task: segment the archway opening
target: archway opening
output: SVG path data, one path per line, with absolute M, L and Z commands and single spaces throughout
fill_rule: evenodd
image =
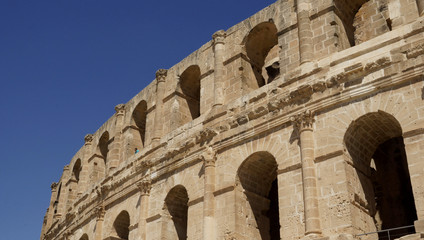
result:
M 343 27 L 341 35 L 341 43 L 344 48 L 350 47 L 343 43 L 348 42 L 350 46 L 354 46 L 371 39 L 386 32 L 391 31 L 391 20 L 388 13 L 388 1 L 376 0 L 350 0 L 352 1 L 335 0 L 335 12 L 338 19 L 337 21 L 341 21 Z
M 80 177 L 81 169 L 82 171 L 81 159 L 77 159 L 77 160 L 74 165 L 72 172 L 72 179 L 78 184 Z
M 113 224 L 116 236 L 119 237 L 120 240 L 128 240 L 129 238 L 129 231 L 130 221 L 130 217 L 127 211 L 122 211 L 116 218 Z
M 176 239 L 183 240 L 187 239 L 187 232 L 188 210 L 188 195 L 186 190 L 183 186 L 179 185 L 173 188 L 172 188 L 165 199 L 165 204 L 164 208 L 165 214 L 168 220 L 169 220 L 164 228 L 165 239 Z
M 250 89 L 255 89 L 263 86 L 273 81 L 280 73 L 279 62 L 279 50 L 277 32 L 277 28 L 273 22 L 263 22 L 253 28 L 246 37 L 244 41 L 246 53 L 250 63 L 253 75 L 249 76 L 246 83 Z M 251 81 L 251 78 L 255 79 L 257 81 Z
M 58 207 L 60 199 L 62 184 L 63 183 L 59 183 L 59 185 L 56 195 L 57 195 L 56 198 L 55 202 L 53 203 L 54 213 L 55 214 L 59 213 L 58 212 Z
M 387 113 L 380 111 L 379 112 L 369 113 L 352 122 L 343 138 L 347 149 L 351 157 L 360 183 L 360 187 L 355 194 L 355 201 L 368 211 L 362 212 L 371 218 L 375 225 L 376 231 L 413 225 L 417 218 L 415 205 L 409 173 L 408 165 L 402 135 L 402 130 L 399 123 L 394 117 Z M 403 229 L 401 230 L 391 231 L 391 235 L 397 238 L 410 233 L 412 229 Z M 384 239 L 388 235 L 385 233 L 381 233 L 379 238 Z
M 102 157 L 103 157 L 105 163 L 106 163 L 108 152 L 109 151 L 108 146 L 109 138 L 109 134 L 106 130 L 101 136 L 99 140 L 98 146 L 98 150 L 101 156 Z
M 238 171 L 237 177 L 237 181 L 242 188 L 244 195 L 243 193 L 242 202 L 236 203 L 242 206 L 246 204 L 251 208 L 240 208 L 246 218 L 247 219 L 239 219 L 239 221 L 247 223 L 249 229 L 245 232 L 250 236 L 245 236 L 249 239 L 261 239 L 280 240 L 280 229 L 278 191 L 277 170 L 277 164 L 275 158 L 270 154 L 266 152 L 259 152 L 251 155 L 243 162 Z
M 185 99 L 184 103 L 180 104 L 180 112 L 185 116 L 181 116 L 183 124 L 191 120 L 193 120 L 200 116 L 200 68 L 196 65 L 192 65 L 183 72 L 180 77 L 180 85 L 183 96 L 181 96 Z
M 132 118 L 133 124 L 136 126 L 132 126 L 136 129 L 136 133 L 133 134 L 133 145 L 134 145 L 132 149 L 137 148 L 144 147 L 145 145 L 146 122 L 147 112 L 147 105 L 146 101 L 143 100 L 137 105 L 132 114 Z
M 89 238 L 87 234 L 85 234 L 78 240 L 89 240 Z

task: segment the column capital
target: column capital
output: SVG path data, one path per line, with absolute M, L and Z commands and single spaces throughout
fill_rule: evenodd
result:
M 68 230 L 64 232 L 63 235 L 65 239 L 66 240 L 67 240 L 71 237 L 72 233 L 70 230 Z
M 216 156 L 215 152 L 212 147 L 208 146 L 206 149 L 201 155 L 202 160 L 204 161 L 205 167 L 214 166 L 215 166 Z
M 165 79 L 167 75 L 167 71 L 169 70 L 164 69 L 160 69 L 156 71 L 156 78 L 158 82 L 165 82 Z
M 95 212 L 97 216 L 97 221 L 101 221 L 104 220 L 105 212 L 105 207 L 103 206 L 98 206 L 95 210 Z
M 57 182 L 53 182 L 50 187 L 51 187 L 52 192 L 53 191 L 56 191 L 57 189 L 58 183 Z
M 226 32 L 224 30 L 220 30 L 216 32 L 212 35 L 213 40 L 213 44 L 215 45 L 221 43 L 219 44 L 224 44 L 224 43 L 226 36 Z
M 137 187 L 138 187 L 140 191 L 142 196 L 148 196 L 150 193 L 151 187 L 151 183 L 150 179 L 145 179 L 141 180 L 141 181 L 137 183 Z
M 119 104 L 115 106 L 115 110 L 118 116 L 119 115 L 124 115 L 125 110 L 125 106 L 127 105 L 124 104 Z
M 293 126 L 299 130 L 299 132 L 306 130 L 311 130 L 312 132 L 312 128 L 314 120 L 314 113 L 309 110 L 307 110 L 303 112 L 291 117 L 290 120 L 292 122 Z
M 93 140 L 93 135 L 92 134 L 88 134 L 84 137 L 85 143 L 85 145 L 91 145 L 91 144 Z

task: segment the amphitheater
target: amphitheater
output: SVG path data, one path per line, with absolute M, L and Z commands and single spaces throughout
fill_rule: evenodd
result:
M 179 240 L 324 239 L 339 240 L 362 239 L 424 239 L 424 0 L 280 0 L 227 30 L 218 30 L 206 44 L 169 69 L 159 69 L 151 83 L 126 103 L 115 106 L 116 112 L 94 133 L 85 135 L 85 143 L 64 168 L 60 180 L 51 185 L 51 198 L 43 223 L 41 240 Z

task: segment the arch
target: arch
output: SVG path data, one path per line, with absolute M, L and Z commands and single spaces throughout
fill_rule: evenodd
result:
M 77 160 L 74 165 L 72 172 L 72 179 L 78 184 L 80 178 L 80 174 L 82 170 L 82 168 L 81 159 L 77 159 Z
M 95 156 L 92 160 L 92 165 L 93 163 L 92 170 L 90 177 L 91 181 L 97 181 L 104 178 L 107 172 L 107 164 L 108 166 L 107 160 L 109 149 L 108 150 L 109 139 L 109 135 L 108 131 L 105 131 L 101 136 L 99 139 L 97 147 Z
M 170 190 L 165 199 L 164 206 L 162 232 L 162 239 L 176 239 L 183 240 L 187 239 L 187 231 L 188 209 L 188 200 L 189 200 L 186 188 L 181 185 L 177 185 Z
M 130 221 L 130 217 L 128 212 L 124 210 L 118 215 L 113 223 L 114 233 L 116 236 L 117 237 L 122 240 L 128 240 L 129 238 L 129 231 Z
M 70 181 L 67 184 L 68 189 L 67 192 L 67 198 L 66 209 L 68 209 L 72 204 L 78 195 L 80 188 L 79 179 L 80 181 L 80 175 L 82 168 L 81 159 L 78 158 L 75 162 L 72 169 Z
M 383 33 L 391 30 L 391 21 L 388 16 L 387 5 L 387 1 L 381 0 L 353 0 L 349 1 L 339 0 L 334 0 L 337 17 L 341 20 L 344 30 L 344 34 L 351 46 L 357 45 Z
M 356 175 L 359 180 L 359 185 L 355 193 L 355 201 L 367 210 L 362 213 L 366 217 L 371 218 L 370 222 L 375 222 L 375 228 L 370 230 L 381 230 L 403 226 L 412 225 L 417 218 L 415 205 L 404 146 L 402 134 L 402 129 L 398 121 L 391 115 L 383 111 L 379 111 L 365 114 L 350 124 L 344 136 L 344 143 L 347 151 L 352 159 L 353 165 L 356 171 Z M 397 237 L 408 234 L 407 229 L 390 234 L 399 234 Z
M 237 189 L 236 194 L 238 194 L 236 204 L 239 206 L 237 212 L 241 212 L 236 220 L 240 225 L 247 221 L 249 230 L 244 231 L 249 236 L 244 236 L 248 239 L 268 239 L 275 240 L 280 239 L 279 201 L 278 192 L 277 167 L 277 163 L 273 155 L 267 152 L 256 152 L 249 156 L 240 166 L 237 172 L 236 183 Z M 243 207 L 247 205 L 250 206 L 250 209 Z M 254 224 L 251 223 L 254 218 Z
M 58 192 L 57 190 L 56 199 L 54 203 L 53 202 L 54 214 L 58 213 L 58 207 L 60 199 L 61 191 L 62 187 L 62 183 L 59 183 Z
M 83 234 L 79 240 L 89 240 L 89 238 L 87 234 Z
M 105 131 L 101 136 L 99 140 L 98 147 L 98 152 L 103 158 L 106 164 L 106 161 L 109 149 L 108 150 L 109 135 L 108 131 Z
M 388 8 L 387 1 L 379 0 L 369 0 L 361 6 L 357 12 L 354 17 L 353 23 L 354 33 L 354 44 L 357 45 L 373 38 L 391 30 L 391 21 L 388 16 Z
M 133 149 L 136 147 L 144 147 L 145 145 L 146 124 L 147 110 L 147 105 L 146 101 L 142 100 L 138 104 L 135 108 L 132 114 L 132 121 L 137 132 L 133 134 Z
M 250 89 L 255 89 L 263 86 L 273 81 L 279 74 L 279 50 L 277 33 L 277 29 L 275 25 L 272 21 L 261 23 L 254 27 L 248 34 L 243 41 L 247 57 L 248 57 L 251 69 L 249 76 L 247 76 L 246 83 Z
M 183 94 L 186 101 L 187 108 L 191 118 L 190 120 L 193 120 L 200 116 L 200 74 L 201 76 L 199 65 L 191 65 L 181 74 L 180 79 L 180 86 Z

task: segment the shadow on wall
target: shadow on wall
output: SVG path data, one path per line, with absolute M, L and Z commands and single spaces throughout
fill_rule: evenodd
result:
M 347 131 L 344 138 L 346 148 L 351 157 L 358 176 L 361 188 L 355 194 L 355 201 L 368 210 L 368 216 L 364 216 L 375 223 L 375 229 L 370 229 L 370 232 L 412 225 L 417 218 L 415 205 L 405 151 L 401 127 L 398 121 L 391 114 L 381 111 L 366 114 L 351 123 Z M 399 236 L 408 234 L 408 232 L 399 232 Z M 386 236 L 379 236 L 381 240 Z

